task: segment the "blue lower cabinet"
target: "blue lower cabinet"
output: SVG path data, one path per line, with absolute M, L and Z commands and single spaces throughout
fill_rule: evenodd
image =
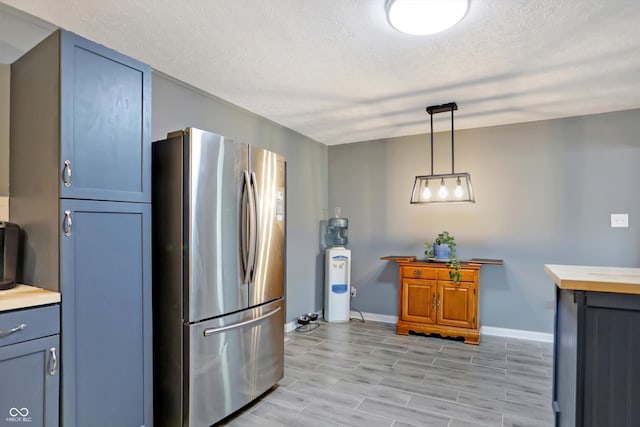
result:
M 54 427 L 59 425 L 58 418 L 59 388 L 59 366 L 58 361 L 59 335 L 54 335 L 47 337 L 41 338 L 0 347 L 0 426 L 11 426 Z
M 151 320 L 150 205 L 138 203 L 67 200 L 61 201 L 61 226 L 62 356 L 62 424 L 66 427 L 152 426 L 152 361 Z

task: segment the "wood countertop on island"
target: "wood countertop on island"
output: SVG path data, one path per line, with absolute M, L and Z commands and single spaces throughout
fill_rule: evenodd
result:
M 545 271 L 553 280 L 557 287 L 561 289 L 630 294 L 640 295 L 640 268 L 607 267 L 591 266 L 561 265 L 554 265 L 550 264 L 545 266 Z
M 26 308 L 49 304 L 59 303 L 61 299 L 60 297 L 60 293 L 44 289 L 22 284 L 18 284 L 12 289 L 0 291 L 0 312 L 17 309 Z

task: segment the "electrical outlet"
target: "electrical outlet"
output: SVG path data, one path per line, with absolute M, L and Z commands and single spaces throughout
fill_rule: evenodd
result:
M 611 214 L 611 227 L 614 228 L 628 228 L 629 226 L 629 221 L 628 214 Z
M 356 288 L 352 286 L 351 289 L 351 297 L 356 297 L 357 291 L 357 289 Z

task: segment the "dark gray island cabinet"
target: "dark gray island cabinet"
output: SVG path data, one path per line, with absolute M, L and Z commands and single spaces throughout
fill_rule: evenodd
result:
M 554 359 L 553 404 L 557 426 L 586 427 L 634 427 L 640 425 L 640 304 L 640 268 L 626 268 L 555 265 L 546 265 L 545 270 L 556 284 L 556 301 Z
M 23 282 L 61 292 L 61 337 L 60 360 L 61 390 L 60 421 L 66 427 L 152 426 L 152 418 L 151 241 L 150 119 L 151 71 L 149 66 L 71 33 L 61 30 L 55 32 L 11 65 L 10 130 L 10 219 L 25 230 Z

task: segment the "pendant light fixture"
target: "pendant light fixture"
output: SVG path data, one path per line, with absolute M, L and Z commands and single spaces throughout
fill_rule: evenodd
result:
M 430 106 L 425 109 L 429 113 L 431 130 L 430 136 L 431 158 L 431 175 L 426 175 L 416 176 L 410 203 L 412 204 L 425 203 L 475 202 L 470 176 L 468 172 L 456 173 L 454 167 L 454 111 L 458 109 L 456 103 L 452 102 L 447 104 Z M 441 113 L 443 112 L 451 112 L 451 173 L 447 174 L 434 174 L 433 135 L 433 114 Z
M 469 6 L 469 0 L 387 0 L 386 7 L 388 20 L 392 27 L 398 31 L 406 34 L 415 35 L 425 35 L 437 33 L 445 30 L 457 24 L 467 13 Z

